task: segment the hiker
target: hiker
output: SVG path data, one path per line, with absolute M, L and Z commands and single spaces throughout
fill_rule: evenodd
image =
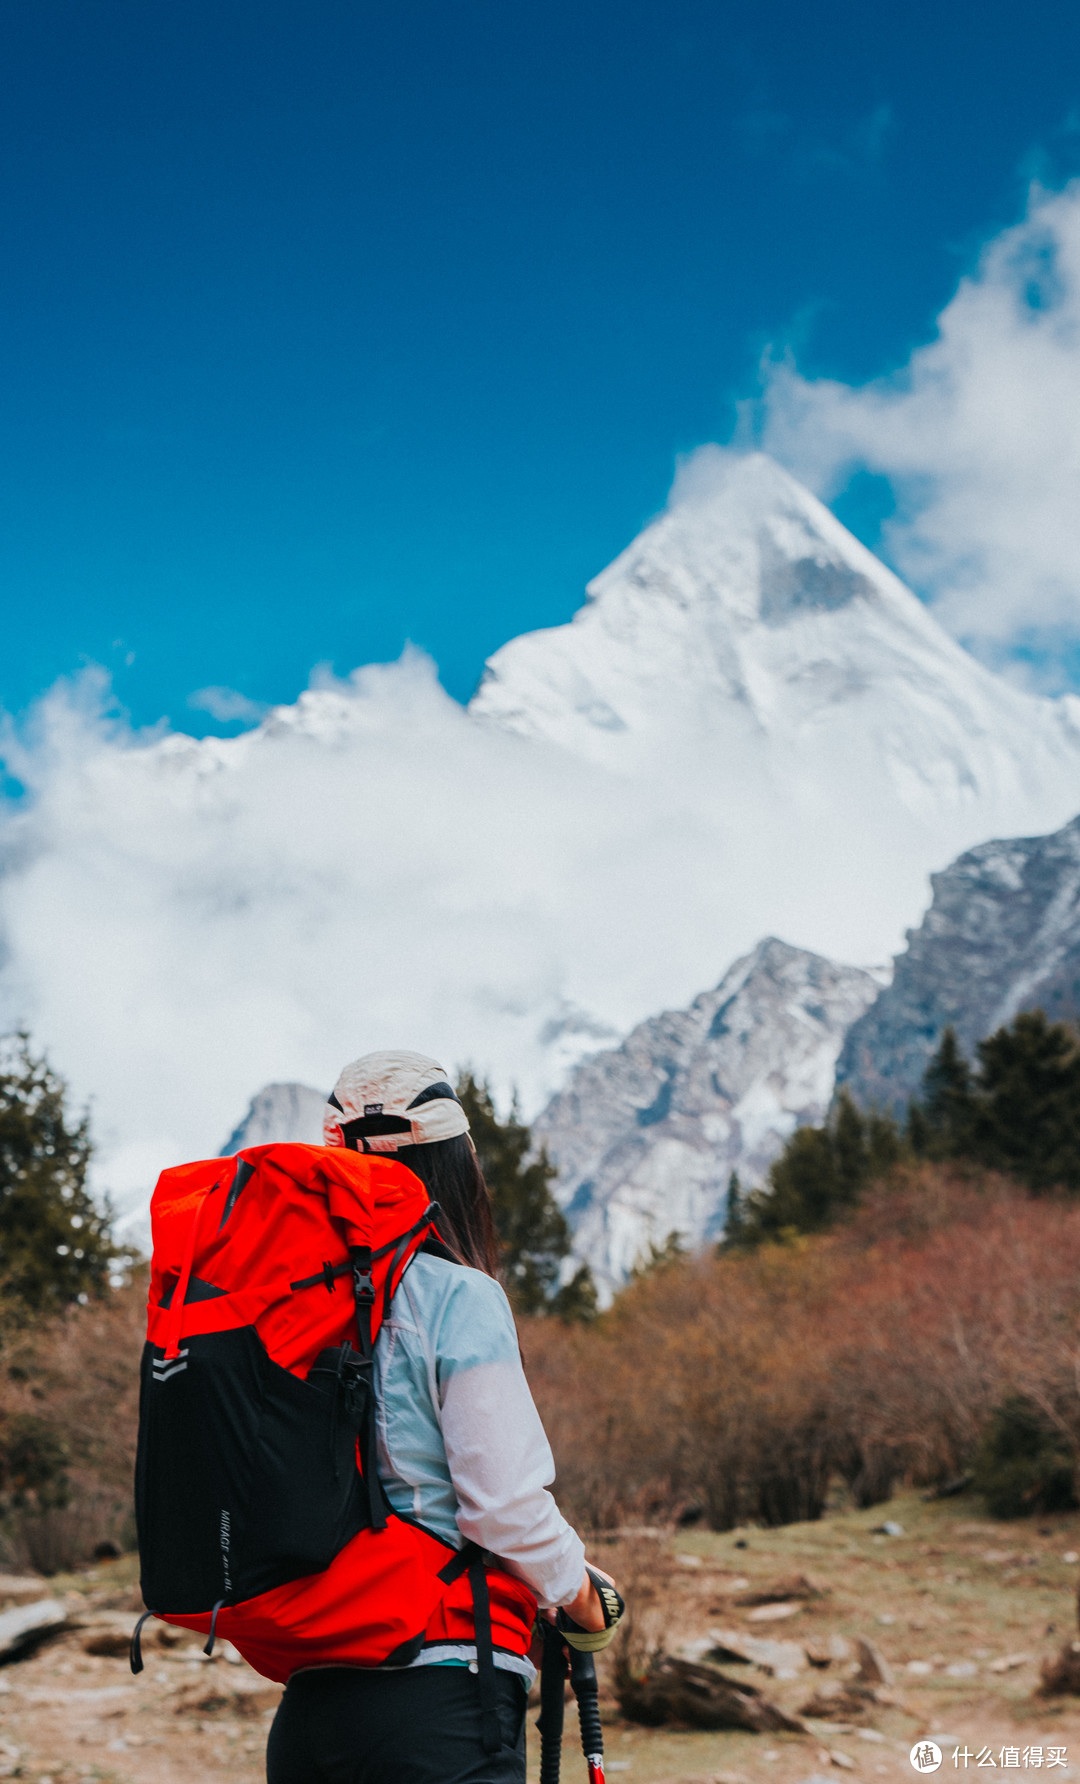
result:
M 555 1475 L 551 1452 L 525 1379 L 512 1313 L 496 1277 L 500 1253 L 489 1198 L 462 1106 L 440 1064 L 414 1052 L 369 1053 L 343 1069 L 325 1110 L 324 1145 L 392 1156 L 420 1178 L 438 1208 L 437 1236 L 418 1251 L 400 1282 L 374 1348 L 378 1407 L 378 1476 L 393 1512 L 420 1525 L 457 1550 L 472 1543 L 528 1588 L 549 1618 L 559 1606 L 580 1630 L 602 1632 L 612 1621 L 585 1567 L 584 1547 L 547 1490 Z M 318 1666 L 292 1674 L 270 1732 L 267 1761 L 268 1784 L 524 1784 L 526 1695 L 535 1671 L 525 1653 L 530 1615 L 492 1592 L 498 1739 L 483 1724 L 476 1640 L 468 1625 L 428 1626 L 426 1644 L 409 1664 L 394 1667 Z

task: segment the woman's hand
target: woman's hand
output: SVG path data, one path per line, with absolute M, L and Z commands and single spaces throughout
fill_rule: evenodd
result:
M 606 1625 L 603 1607 L 588 1572 L 585 1573 L 581 1587 L 573 1600 L 561 1607 L 569 1618 L 583 1630 L 594 1633 L 602 1631 Z M 615 1583 L 610 1574 L 596 1566 L 592 1570 L 613 1587 Z

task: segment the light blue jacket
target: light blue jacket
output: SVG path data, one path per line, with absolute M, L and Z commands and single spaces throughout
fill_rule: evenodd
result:
M 548 1489 L 555 1474 L 551 1451 L 524 1375 L 512 1313 L 503 1289 L 484 1273 L 420 1252 L 409 1267 L 376 1342 L 375 1355 L 379 1408 L 379 1473 L 391 1505 L 457 1548 L 469 1538 L 497 1556 L 533 1590 L 543 1608 L 569 1601 L 578 1592 L 584 1573 L 584 1549 L 579 1537 L 561 1515 Z M 424 1660 L 472 1658 L 473 1649 L 448 1652 L 425 1650 Z M 514 1663 L 514 1670 L 533 1672 L 527 1663 Z

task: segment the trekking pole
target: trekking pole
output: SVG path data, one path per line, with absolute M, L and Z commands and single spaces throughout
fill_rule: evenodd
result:
M 540 1784 L 559 1784 L 564 1713 L 564 1694 L 567 1671 L 578 1706 L 582 1745 L 588 1768 L 589 1784 L 604 1784 L 603 1745 L 594 1654 L 610 1643 L 625 1608 L 623 1600 L 614 1587 L 591 1568 L 586 1567 L 604 1612 L 605 1626 L 601 1632 L 587 1632 L 574 1623 L 562 1608 L 557 1612 L 555 1622 L 542 1624 L 543 1654 L 541 1673 L 541 1714 L 538 1724 L 542 1739 Z
M 580 1652 L 566 1646 L 563 1633 L 551 1624 L 545 1624 L 543 1658 L 541 1672 L 541 1713 L 538 1723 L 541 1739 L 540 1784 L 559 1784 L 564 1723 L 564 1701 L 568 1658 L 570 1683 L 577 1701 L 582 1747 L 588 1769 L 588 1784 L 605 1784 L 603 1764 L 603 1737 L 599 1714 L 598 1689 L 594 1658 L 592 1652 Z
M 603 1736 L 599 1713 L 598 1688 L 594 1658 L 592 1652 L 581 1652 L 570 1649 L 570 1682 L 577 1700 L 582 1746 L 588 1769 L 588 1784 L 605 1784 L 603 1760 Z
M 564 1690 L 566 1675 L 566 1649 L 561 1632 L 551 1623 L 543 1622 L 543 1653 L 541 1671 L 541 1712 L 537 1725 L 541 1738 L 540 1784 L 559 1784 L 564 1720 Z

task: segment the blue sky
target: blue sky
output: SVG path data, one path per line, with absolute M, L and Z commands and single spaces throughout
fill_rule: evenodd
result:
M 58 676 L 102 663 L 136 722 L 231 730 L 187 705 L 193 689 L 226 684 L 255 701 L 293 699 L 317 662 L 338 670 L 397 656 L 406 637 L 431 651 L 452 694 L 467 698 L 487 654 L 517 632 L 568 618 L 585 584 L 663 502 L 677 455 L 730 434 L 766 345 L 792 345 L 803 374 L 857 385 L 907 362 L 987 239 L 1019 218 L 1032 174 L 1060 183 L 1080 160 L 1080 11 L 1061 4 L 716 4 L 714 0 L 458 0 L 185 1 L 37 0 L 0 11 L 0 562 L 5 638 L 0 701 L 19 712 Z M 840 510 L 874 541 L 883 487 L 863 479 Z

